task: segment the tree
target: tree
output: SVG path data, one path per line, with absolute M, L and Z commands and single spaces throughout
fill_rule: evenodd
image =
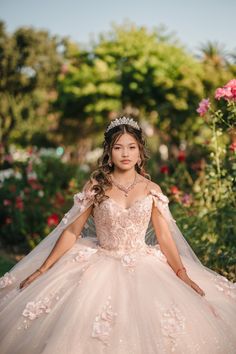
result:
M 79 132 L 85 134 L 89 131 L 104 128 L 108 119 L 113 117 L 120 113 L 130 113 L 137 118 L 144 117 L 172 136 L 178 138 L 181 131 L 184 137 L 189 137 L 189 126 L 196 115 L 195 110 L 198 102 L 203 92 L 201 65 L 179 45 L 164 37 L 162 33 L 155 31 L 150 32 L 145 28 L 128 23 L 121 26 L 115 26 L 110 33 L 101 35 L 96 43 L 92 43 L 90 50 L 79 49 L 75 51 L 73 46 L 73 54 L 67 53 L 68 62 L 63 73 L 59 76 L 57 108 L 61 111 L 60 130 L 69 132 L 70 138 Z
M 28 143 L 32 137 L 31 130 L 33 127 L 33 132 L 39 131 L 44 125 L 44 133 L 48 125 L 47 118 L 49 111 L 49 103 L 53 96 L 55 81 L 61 67 L 62 59 L 62 54 L 59 49 L 63 42 L 56 37 L 51 37 L 48 32 L 35 30 L 31 28 L 20 28 L 11 35 L 6 32 L 4 23 L 0 22 L 0 112 L 1 140 L 7 151 L 11 140 L 15 138 L 26 140 Z M 44 119 L 44 124 L 41 123 Z M 24 136 L 28 134 L 28 137 Z

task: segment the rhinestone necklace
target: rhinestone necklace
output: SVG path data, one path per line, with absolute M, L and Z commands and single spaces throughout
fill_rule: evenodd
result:
M 134 180 L 128 187 L 126 187 L 120 184 L 116 181 L 115 180 L 113 176 L 114 175 L 111 175 L 113 184 L 119 189 L 125 193 L 125 197 L 128 197 L 128 192 L 132 189 L 133 189 L 135 185 L 139 182 L 138 177 L 138 176 L 137 172 L 136 172 Z

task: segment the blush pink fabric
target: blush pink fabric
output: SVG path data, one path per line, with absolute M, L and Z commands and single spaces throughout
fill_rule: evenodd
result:
M 174 353 L 181 354 L 236 354 L 236 285 L 216 273 L 211 272 L 190 258 L 181 256 L 189 276 L 205 291 L 206 296 L 202 297 L 175 275 L 158 245 L 146 245 L 145 235 L 150 219 L 153 205 L 160 208 L 164 214 L 168 212 L 168 199 L 164 194 L 151 191 L 147 196 L 135 202 L 127 210 L 110 198 L 95 206 L 93 215 L 97 238 L 91 237 L 79 238 L 71 249 L 45 273 L 39 277 L 26 288 L 20 291 L 18 286 L 25 276 L 37 268 L 47 252 L 53 246 L 49 236 L 45 242 L 44 251 L 36 251 L 0 279 L 0 354 L 166 354 Z M 75 199 L 75 204 L 87 201 L 80 210 L 85 210 L 90 204 L 94 194 L 78 194 Z M 64 218 L 56 233 L 62 224 L 67 225 L 68 219 L 73 213 L 73 208 Z

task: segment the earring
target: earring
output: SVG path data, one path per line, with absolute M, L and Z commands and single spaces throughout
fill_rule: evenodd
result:
M 141 159 L 139 158 L 137 162 L 139 168 L 141 165 Z
M 109 158 L 108 163 L 109 167 L 112 167 L 112 163 L 110 159 Z

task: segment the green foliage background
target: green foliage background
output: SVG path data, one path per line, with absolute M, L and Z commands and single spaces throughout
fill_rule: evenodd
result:
M 147 166 L 148 172 L 170 198 L 172 211 L 180 227 L 198 255 L 205 264 L 230 278 L 235 279 L 235 176 L 235 152 L 228 148 L 235 140 L 235 111 L 231 110 L 232 116 L 227 125 L 219 117 L 215 120 L 211 117 L 208 122 L 197 115 L 196 109 L 202 97 L 210 97 L 214 109 L 229 117 L 226 106 L 213 100 L 215 90 L 234 77 L 236 72 L 235 54 L 228 58 L 217 43 L 207 43 L 200 48 L 199 56 L 195 56 L 187 51 L 180 42 L 160 28 L 151 31 L 126 21 L 120 26 L 113 26 L 109 32 L 101 34 L 96 40 L 83 47 L 67 38 L 61 38 L 33 28 L 20 28 L 12 34 L 7 33 L 4 22 L 0 24 L 0 171 L 13 170 L 12 177 L 4 180 L 0 189 L 1 199 L 10 200 L 11 204 L 0 208 L 1 216 L 0 243 L 6 250 L 14 253 L 25 252 L 34 247 L 51 230 L 45 220 L 53 213 L 61 217 L 70 205 L 72 196 L 80 188 L 96 164 L 96 158 L 87 159 L 89 152 L 95 152 L 103 140 L 103 132 L 110 120 L 121 114 L 131 115 L 145 127 L 151 157 Z M 27 179 L 27 172 L 31 159 L 12 158 L 12 150 L 17 151 L 20 156 L 33 147 L 37 149 L 61 148 L 64 152 L 61 158 L 40 158 L 38 163 L 32 165 L 43 194 L 32 187 Z M 19 195 L 23 201 L 25 210 L 18 210 L 15 203 Z M 63 195 L 64 203 L 57 205 L 58 193 Z M 168 151 L 168 158 L 164 157 L 160 150 L 164 146 Z M 189 205 L 183 202 L 187 195 L 192 201 Z M 174 195 L 172 187 L 178 187 L 179 192 Z M 164 166 L 168 167 L 168 173 L 161 173 Z M 185 155 L 184 161 L 178 158 L 181 152 Z M 16 178 L 17 171 L 22 175 L 21 179 Z M 7 218 L 13 219 L 12 223 L 6 223 Z M 28 194 L 22 192 L 26 188 L 30 189 Z

